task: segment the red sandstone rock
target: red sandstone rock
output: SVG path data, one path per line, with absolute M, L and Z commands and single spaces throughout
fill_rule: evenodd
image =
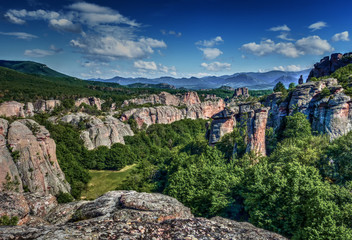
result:
M 266 155 L 265 133 L 268 115 L 268 109 L 266 108 L 262 108 L 260 109 L 255 111 L 251 111 L 249 115 L 247 126 L 247 132 L 248 140 L 247 147 L 246 151 L 248 152 L 253 151 L 260 154 L 264 156 L 266 156 Z

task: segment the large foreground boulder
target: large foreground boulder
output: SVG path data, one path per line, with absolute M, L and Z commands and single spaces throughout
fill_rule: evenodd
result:
M 212 219 L 196 218 L 191 214 L 190 210 L 175 199 L 161 194 L 141 193 L 133 191 L 113 191 L 105 194 L 94 201 L 88 202 L 79 202 L 59 205 L 47 216 L 46 220 L 54 219 L 52 215 L 56 215 L 55 221 L 56 225 L 46 225 L 34 226 L 0 227 L 0 239 L 264 239 L 287 239 L 277 234 L 257 228 L 248 223 L 241 223 L 218 217 Z M 59 216 L 67 221 L 58 221 Z

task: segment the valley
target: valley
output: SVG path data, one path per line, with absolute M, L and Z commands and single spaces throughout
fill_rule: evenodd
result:
M 30 239 L 34 238 L 43 239 L 63 237 L 72 238 L 77 236 L 105 238 L 132 234 L 134 238 L 154 236 L 164 238 L 192 232 L 200 238 L 206 230 L 214 238 L 232 239 L 234 235 L 248 240 L 252 235 L 256 239 L 330 239 L 338 236 L 342 239 L 350 239 L 352 232 L 349 213 L 352 196 L 350 190 L 352 154 L 352 113 L 351 108 L 352 87 L 350 54 L 340 54 L 325 58 L 314 66 L 306 83 L 298 84 L 300 72 L 277 80 L 276 73 L 269 72 L 266 76 L 273 84 L 272 90 L 252 90 L 245 87 L 233 89 L 228 84 L 215 79 L 222 87 L 207 84 L 208 89 L 174 88 L 164 84 L 155 88 L 147 82 L 129 87 L 109 81 L 86 81 L 67 76 L 46 68 L 42 72 L 43 65 L 31 62 L 1 63 L 0 74 L 0 191 L 0 215 L 5 225 L 21 225 L 18 227 L 0 227 L 0 238 Z M 101 227 L 111 230 L 99 233 Z

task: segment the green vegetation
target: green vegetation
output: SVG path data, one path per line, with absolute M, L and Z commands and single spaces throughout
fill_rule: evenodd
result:
M 56 196 L 58 203 L 65 203 L 72 202 L 74 199 L 71 194 L 67 193 L 59 192 L 60 193 Z
M 0 226 L 16 226 L 19 220 L 20 219 L 16 216 L 10 218 L 9 216 L 5 215 L 4 215 L 0 217 Z
M 82 192 L 82 199 L 95 199 L 105 193 L 109 191 L 115 190 L 125 190 L 121 187 L 125 179 L 126 181 L 127 176 L 131 175 L 131 173 L 135 168 L 136 164 L 133 165 L 129 165 L 118 171 L 104 170 L 89 170 L 89 172 L 91 179 L 88 184 L 86 190 Z

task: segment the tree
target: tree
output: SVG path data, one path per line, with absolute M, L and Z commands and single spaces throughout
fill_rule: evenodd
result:
M 311 131 L 311 127 L 310 123 L 307 118 L 303 113 L 297 112 L 292 116 L 288 116 L 286 117 L 285 128 L 283 132 L 283 137 L 286 138 L 301 138 L 308 137 L 312 135 Z
M 285 87 L 282 82 L 278 82 L 275 86 L 273 90 L 275 92 L 282 92 L 283 94 L 287 94 L 287 91 Z

